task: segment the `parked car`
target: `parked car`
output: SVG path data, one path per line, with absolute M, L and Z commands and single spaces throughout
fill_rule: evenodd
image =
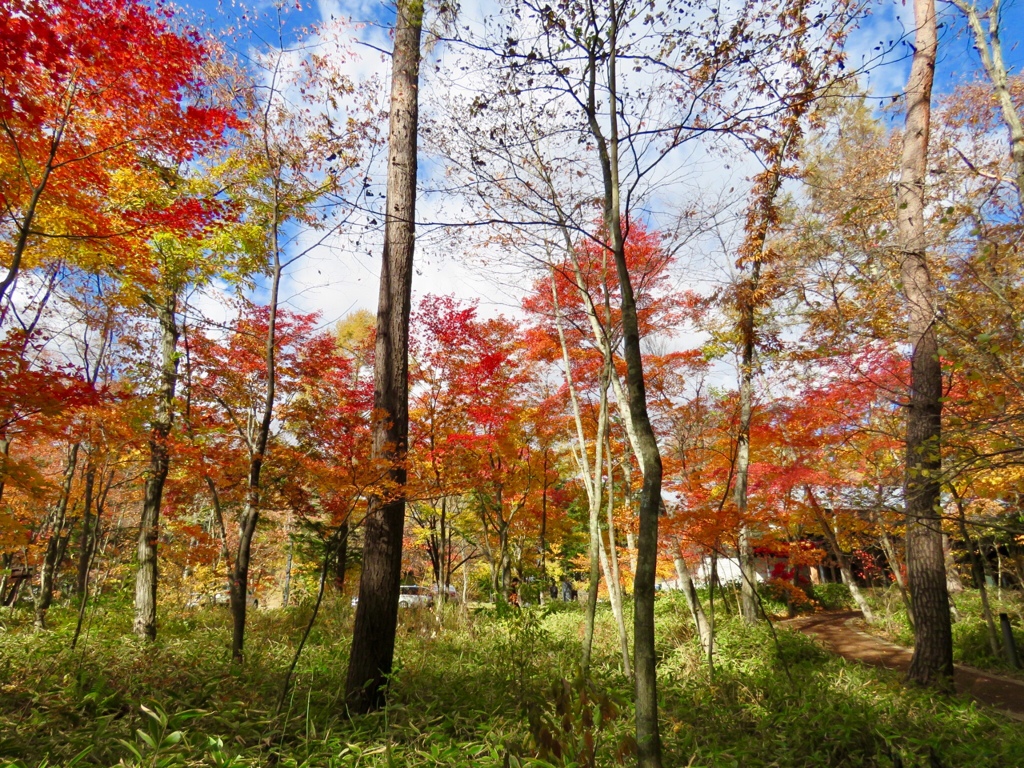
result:
M 210 594 L 204 593 L 193 593 L 186 603 L 186 608 L 195 608 L 204 605 L 228 606 L 230 603 L 230 595 L 228 587 Z M 259 608 L 259 602 L 252 590 L 248 590 L 247 605 L 250 608 Z
M 399 608 L 426 607 L 432 607 L 435 600 L 433 592 L 429 587 L 414 585 L 400 585 Z M 351 605 L 354 607 L 358 605 L 358 596 L 352 598 Z
M 410 585 L 410 586 L 400 586 L 399 607 L 432 607 L 434 603 L 435 599 L 433 592 L 429 587 Z

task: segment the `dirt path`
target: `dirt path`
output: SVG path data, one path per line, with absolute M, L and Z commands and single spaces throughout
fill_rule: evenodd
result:
M 876 666 L 907 671 L 912 655 L 912 650 L 883 641 L 857 628 L 856 623 L 863 620 L 860 611 L 824 613 L 787 620 L 785 624 L 820 640 L 833 651 L 845 658 Z M 979 702 L 1000 710 L 1014 719 L 1024 721 L 1024 683 L 957 664 L 955 668 L 955 682 L 957 691 L 973 698 Z

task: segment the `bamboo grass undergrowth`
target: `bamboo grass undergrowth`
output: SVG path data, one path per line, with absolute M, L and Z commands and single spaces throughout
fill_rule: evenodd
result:
M 41 634 L 30 632 L 31 617 L 6 614 L 0 631 L 0 766 L 534 766 L 571 765 L 541 750 L 530 722 L 554 722 L 557 707 L 600 699 L 620 714 L 618 717 L 596 718 L 596 765 L 619 765 L 632 728 L 631 685 L 622 673 L 616 628 L 608 605 L 599 606 L 592 661 L 591 689 L 585 695 L 575 682 L 584 614 L 579 606 L 556 604 L 547 608 L 403 611 L 387 709 L 361 717 L 348 717 L 337 692 L 343 688 L 352 611 L 345 601 L 326 599 L 295 669 L 286 706 L 275 712 L 281 685 L 312 612 L 312 606 L 252 612 L 251 640 L 244 664 L 232 663 L 227 612 L 212 608 L 165 615 L 157 642 L 149 645 L 124 633 L 131 621 L 130 609 L 106 605 L 74 651 L 68 649 L 76 617 L 73 607 L 51 611 L 52 630 Z M 897 675 L 833 659 L 805 637 L 779 628 L 777 646 L 764 626 L 745 627 L 733 614 L 718 616 L 714 681 L 680 595 L 663 595 L 657 601 L 660 702 L 667 766 L 985 766 L 1024 764 L 1024 735 L 1016 724 L 962 701 L 941 699 L 903 688 Z M 578 754 L 577 728 L 555 734 L 567 754 Z M 552 693 L 564 678 L 563 705 Z

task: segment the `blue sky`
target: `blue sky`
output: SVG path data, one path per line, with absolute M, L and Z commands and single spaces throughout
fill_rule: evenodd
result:
M 884 0 L 874 4 L 871 14 L 851 39 L 851 46 L 864 55 L 851 56 L 850 66 L 859 67 L 868 64 L 871 70 L 869 77 L 878 95 L 889 95 L 905 79 L 909 47 L 899 41 L 911 33 L 912 3 L 898 0 Z M 394 14 L 392 4 L 378 0 L 301 0 L 285 7 L 281 14 L 286 34 L 299 40 L 304 29 L 334 14 L 350 17 L 354 22 L 385 26 L 390 24 Z M 970 80 L 980 69 L 980 63 L 958 12 L 950 4 L 940 2 L 940 58 L 936 86 L 941 93 L 959 82 Z M 254 19 L 262 19 L 257 28 L 271 29 L 266 20 L 274 16 L 274 3 L 263 1 L 248 4 L 237 0 L 177 0 L 177 4 L 194 25 L 203 32 L 216 34 L 237 25 L 246 16 L 251 26 Z M 1018 44 L 1024 29 L 1024 5 L 1018 0 L 1003 1 L 1003 42 L 1007 63 L 1013 72 L 1019 72 L 1024 64 L 1024 48 Z M 877 52 L 874 46 L 892 51 L 885 55 L 883 66 L 870 66 L 869 57 Z
M 365 25 L 360 34 L 379 48 L 388 48 L 387 28 L 395 15 L 390 5 L 380 0 L 318 0 L 299 7 L 292 4 L 278 13 L 271 2 L 260 2 L 250 8 L 235 0 L 177 0 L 185 18 L 205 34 L 221 35 L 232 28 L 248 30 L 242 36 L 233 35 L 232 47 L 243 51 L 248 46 L 263 47 L 276 42 L 278 17 L 286 46 L 305 39 L 309 27 L 334 15 Z M 331 323 L 356 306 L 373 310 L 376 302 L 376 279 L 380 245 L 364 240 L 358 249 L 349 244 L 307 259 L 287 279 L 294 308 L 306 311 L 320 309 L 326 323 Z M 873 11 L 849 40 L 848 68 L 867 71 L 866 84 L 881 105 L 888 105 L 904 86 L 912 48 L 904 41 L 912 36 L 912 0 L 907 4 L 895 0 L 875 3 Z M 415 293 L 454 293 L 463 297 L 481 297 L 485 312 L 489 303 L 497 311 L 509 312 L 518 302 L 514 295 L 504 295 L 465 259 L 432 245 L 428 236 L 418 248 Z M 950 91 L 957 83 L 973 80 L 980 71 L 980 62 L 957 11 L 947 4 L 940 3 L 940 56 L 936 86 L 937 93 Z M 1003 42 L 1008 66 L 1016 73 L 1024 66 L 1024 52 L 1016 40 L 1024 30 L 1023 0 L 1004 2 Z M 386 59 L 370 47 L 362 47 L 363 60 L 361 70 L 386 75 Z M 479 17 L 490 3 L 462 0 L 464 18 Z M 438 161 L 423 157 L 421 177 L 438 168 Z M 890 119 L 901 122 L 899 114 L 890 112 Z M 379 168 L 373 176 L 383 178 Z

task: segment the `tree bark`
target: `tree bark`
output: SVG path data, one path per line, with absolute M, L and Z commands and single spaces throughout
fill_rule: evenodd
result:
M 680 555 L 674 559 L 674 565 L 680 587 L 684 594 L 693 620 L 698 632 L 701 644 L 705 654 L 710 654 L 712 650 L 712 629 L 698 596 L 694 582 L 685 561 Z M 709 595 L 713 586 L 709 583 Z
M 901 561 L 889 535 L 883 530 L 880 536 L 879 540 L 893 573 L 893 578 L 900 593 L 901 599 L 907 612 L 909 622 L 912 630 L 915 626 L 913 608 L 903 574 Z
M 346 521 L 340 525 L 335 535 L 333 544 L 334 548 L 333 562 L 334 572 L 334 580 L 335 588 L 340 596 L 344 591 L 347 562 L 349 531 L 349 524 L 347 518 Z
M 999 634 L 996 628 L 994 619 L 988 599 L 988 594 L 980 547 L 975 540 L 971 537 L 966 524 L 966 512 L 962 497 L 956 494 L 954 489 L 958 512 L 958 522 L 962 537 L 970 553 L 972 565 L 972 575 L 978 587 L 990 648 L 995 658 L 1000 658 Z
M 152 419 L 150 425 L 149 448 L 149 465 L 145 483 L 143 506 L 138 534 L 134 629 L 135 634 L 154 641 L 157 631 L 156 606 L 158 579 L 158 559 L 159 519 L 163 489 L 169 469 L 170 457 L 167 442 L 173 423 L 174 414 L 173 407 L 178 365 L 176 348 L 179 334 L 176 316 L 176 294 L 169 291 L 161 302 L 154 305 L 161 331 L 161 377 Z
M 908 311 L 908 341 L 912 349 L 910 390 L 906 426 L 906 472 L 904 489 L 907 524 L 907 552 L 908 578 L 916 623 L 915 648 L 907 678 L 917 683 L 951 690 L 953 677 L 952 637 L 940 518 L 937 508 L 940 502 L 942 375 L 936 327 L 937 294 L 929 267 L 924 230 L 925 189 L 930 125 L 931 97 L 937 50 L 935 0 L 914 0 L 916 35 L 907 92 L 907 112 L 904 132 L 900 180 L 897 187 L 898 227 L 902 283 Z
M 636 300 L 625 252 L 620 195 L 618 114 L 616 105 L 609 109 L 607 135 L 601 125 L 597 101 L 598 43 L 595 39 L 587 66 L 589 82 L 585 111 L 598 153 L 603 183 L 603 222 L 608 234 L 607 247 L 614 260 L 620 291 L 623 355 L 626 365 L 626 394 L 629 413 L 636 432 L 643 478 L 638 507 L 639 526 L 637 565 L 634 581 L 634 646 L 636 735 L 639 768 L 661 768 L 661 743 L 658 718 L 654 615 L 659 515 L 663 472 L 660 452 L 648 412 Z M 617 97 L 617 39 L 619 11 L 615 0 L 609 0 L 606 52 L 608 99 L 613 106 Z
M 619 564 L 618 551 L 615 535 L 614 508 L 614 490 L 611 441 L 609 439 L 606 446 L 608 475 L 608 496 L 606 509 L 608 529 L 610 570 L 608 581 L 610 598 L 616 622 L 618 628 L 625 675 L 630 678 L 632 677 L 628 636 L 625 624 L 622 597 L 621 576 Z
M 827 519 L 810 486 L 805 486 L 804 490 L 825 537 L 839 565 L 841 574 L 850 591 L 852 597 L 868 623 L 874 623 L 874 615 L 863 594 L 854 580 L 850 559 L 848 555 L 841 547 L 834 529 Z
M 965 14 L 984 68 L 989 79 L 1008 131 L 1019 205 L 1024 209 L 1024 125 L 1012 97 L 1007 69 L 1004 61 L 1000 35 L 1001 13 L 1000 0 L 993 0 L 991 7 L 985 15 L 988 22 L 988 32 L 986 33 L 976 6 L 963 0 L 952 0 L 953 4 Z
M 80 444 L 74 442 L 69 449 L 64 475 L 57 500 L 50 514 L 46 526 L 50 532 L 40 569 L 40 589 L 35 601 L 35 618 L 34 625 L 37 630 L 46 629 L 46 615 L 52 601 L 54 580 L 67 543 L 67 513 L 72 485 L 77 466 L 77 460 Z
M 365 520 L 363 567 L 346 684 L 346 699 L 351 710 L 359 713 L 375 709 L 383 702 L 385 682 L 392 669 L 397 618 L 405 507 L 404 489 L 406 482 L 405 454 L 408 436 L 408 355 L 415 228 L 414 224 L 417 163 L 418 88 L 423 7 L 421 0 L 398 0 L 392 67 L 385 237 L 380 281 L 375 364 L 373 458 L 390 460 L 389 478 L 392 488 L 388 495 L 371 497 Z
M 588 675 L 592 650 L 601 560 L 603 548 L 600 538 L 599 514 L 602 503 L 603 486 L 602 481 L 603 452 L 609 423 L 608 402 L 609 376 L 615 375 L 611 360 L 611 350 L 598 323 L 594 327 L 594 333 L 602 342 L 600 346 L 603 357 L 600 383 L 599 406 L 596 433 L 594 444 L 594 466 L 592 472 L 579 399 L 573 379 L 568 348 L 564 332 L 556 285 L 554 269 L 550 267 L 550 273 L 554 318 L 562 356 L 565 380 L 573 412 L 579 450 L 577 464 L 588 498 L 589 560 L 590 564 L 581 666 L 584 676 Z M 590 300 L 582 283 L 578 282 L 581 293 L 585 295 L 585 302 Z M 592 310 L 592 304 L 588 304 L 592 321 L 596 322 L 596 316 Z M 571 241 L 566 243 L 567 251 L 572 254 Z M 580 280 L 578 268 L 576 279 Z
M 605 570 L 605 577 L 609 592 L 609 598 L 618 632 L 623 663 L 623 672 L 627 678 L 632 678 L 632 673 L 628 637 L 624 618 L 620 572 L 615 535 L 614 512 L 614 493 L 613 472 L 611 456 L 611 442 L 607 440 L 606 444 L 608 479 L 608 489 L 606 511 L 608 530 L 608 549 L 606 553 L 601 539 L 602 566 Z
M 293 562 L 294 543 L 289 534 L 284 577 L 282 585 L 282 596 L 281 607 L 286 609 L 289 605 Z
M 734 499 L 740 524 L 738 536 L 738 556 L 741 573 L 741 590 L 740 609 L 741 615 L 746 622 L 752 623 L 758 620 L 758 608 L 755 584 L 756 575 L 754 566 L 749 524 L 746 519 L 747 510 L 750 451 L 750 430 L 753 402 L 754 340 L 754 306 L 752 300 L 741 302 L 741 325 L 742 345 L 740 367 L 739 398 L 740 414 L 737 439 Z M 761 262 L 755 259 L 747 290 L 752 294 L 756 291 L 760 275 Z
M 84 474 L 83 511 L 82 526 L 75 594 L 80 597 L 84 596 L 88 579 L 88 573 L 95 545 L 95 526 L 98 522 L 93 515 L 93 507 L 96 472 L 93 457 L 89 454 Z

